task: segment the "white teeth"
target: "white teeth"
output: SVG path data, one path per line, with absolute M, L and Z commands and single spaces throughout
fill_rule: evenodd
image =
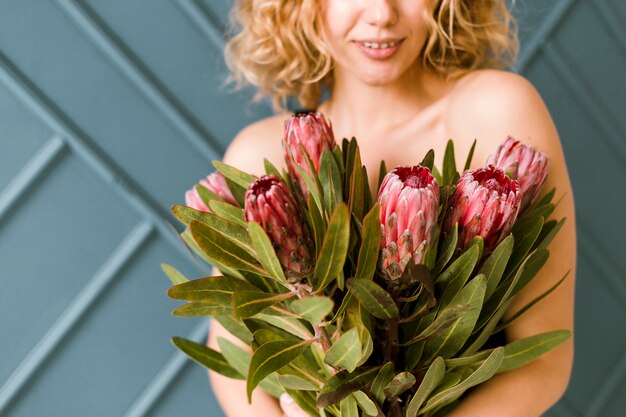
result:
M 387 43 L 364 42 L 360 42 L 363 46 L 374 49 L 383 49 L 397 46 L 400 42 L 398 40 L 397 42 Z

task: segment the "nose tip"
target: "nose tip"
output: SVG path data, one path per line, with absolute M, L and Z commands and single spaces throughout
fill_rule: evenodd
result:
M 366 13 L 366 21 L 371 25 L 383 27 L 393 26 L 397 22 L 398 16 L 398 12 L 392 1 L 386 0 L 374 0 L 367 6 Z

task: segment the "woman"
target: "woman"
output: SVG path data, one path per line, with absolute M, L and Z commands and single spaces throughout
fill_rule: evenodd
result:
M 454 138 L 458 157 L 466 155 L 474 138 L 478 139 L 474 160 L 477 165 L 483 164 L 489 153 L 510 134 L 549 155 L 552 166 L 545 189 L 556 187 L 562 197 L 554 214 L 555 218 L 567 217 L 567 222 L 552 245 L 550 259 L 537 278 L 519 296 L 507 314 L 514 314 L 519 308 L 550 287 L 570 269 L 570 274 L 560 287 L 506 330 L 509 341 L 556 329 L 573 329 L 573 312 L 575 261 L 575 229 L 573 195 L 558 135 L 547 109 L 532 85 L 520 76 L 492 68 L 502 67 L 516 51 L 516 38 L 505 0 L 242 0 L 237 4 L 234 15 L 241 26 L 240 31 L 228 44 L 227 59 L 236 79 L 257 85 L 260 96 L 271 96 L 277 109 L 288 95 L 296 96 L 304 107 L 320 111 L 332 121 L 336 138 L 357 136 L 361 148 L 362 158 L 370 173 L 376 173 L 381 158 L 390 166 L 416 164 L 431 147 L 441 159 L 448 138 Z M 573 356 L 573 344 L 571 340 L 527 366 L 499 375 L 471 392 L 449 416 L 454 417 L 539 416 L 561 397 L 569 381 Z M 223 161 L 258 175 L 263 172 L 263 156 L 277 165 L 284 164 L 280 140 L 288 113 L 281 113 L 255 123 L 240 132 L 227 150 Z M 306 417 L 294 403 L 283 397 L 279 403 L 259 389 L 254 392 L 251 406 L 246 402 L 245 383 L 210 372 L 213 389 L 227 416 Z M 208 345 L 218 351 L 217 337 L 225 337 L 243 345 L 213 320 Z M 324 87 L 329 89 L 330 98 L 319 105 Z

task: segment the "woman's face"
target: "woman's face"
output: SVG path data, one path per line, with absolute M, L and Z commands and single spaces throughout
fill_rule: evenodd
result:
M 416 63 L 426 39 L 427 31 L 423 16 L 424 0 L 321 0 L 323 24 L 322 36 L 335 63 L 335 70 L 350 73 L 365 83 L 373 85 L 383 85 L 397 79 Z

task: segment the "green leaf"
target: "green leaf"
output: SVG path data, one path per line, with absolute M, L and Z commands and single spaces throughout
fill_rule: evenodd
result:
M 348 207 L 345 203 L 341 203 L 335 210 L 330 219 L 329 223 L 319 256 L 318 256 L 314 274 L 314 292 L 320 292 L 342 271 L 346 257 L 350 235 L 350 224 Z
M 514 240 L 512 233 L 501 242 L 487 259 L 481 268 L 480 273 L 485 275 L 487 279 L 487 288 L 485 296 L 485 300 L 489 300 L 499 283 L 513 250 Z
M 233 305 L 236 317 L 237 318 L 245 318 L 253 316 L 260 312 L 264 309 L 280 302 L 287 298 L 294 296 L 293 293 L 276 294 L 266 293 L 258 290 L 256 291 L 238 291 L 233 294 Z
M 421 410 L 422 405 L 428 397 L 440 383 L 443 379 L 445 375 L 445 363 L 443 358 L 437 357 L 432 363 L 428 369 L 418 389 L 411 399 L 406 410 L 406 417 L 416 417 Z
M 364 181 L 360 153 L 358 145 L 356 145 L 356 150 L 352 174 L 350 175 L 349 202 L 350 212 L 360 221 L 362 221 L 364 209 L 364 195 L 363 191 L 364 185 Z
M 372 280 L 360 278 L 350 278 L 346 284 L 349 290 L 359 301 L 363 307 L 374 316 L 381 319 L 387 319 L 399 316 L 398 308 L 390 294 Z
M 265 270 L 269 273 L 270 277 L 281 283 L 287 283 L 282 267 L 274 250 L 272 243 L 261 225 L 255 222 L 248 222 L 248 232 L 259 261 Z
M 179 317 L 213 316 L 228 314 L 232 313 L 232 308 L 229 306 L 217 303 L 195 302 L 190 302 L 172 311 L 172 314 Z
M 439 393 L 431 397 L 421 411 L 425 413 L 447 403 L 450 399 L 454 399 L 464 392 L 468 389 L 489 379 L 497 372 L 503 360 L 504 354 L 504 348 L 496 348 L 493 352 L 481 366 L 477 369 L 468 377 L 458 384 L 448 390 Z
M 359 390 L 360 391 L 355 391 L 352 395 L 356 400 L 359 407 L 366 415 L 374 417 L 374 416 L 378 416 L 378 409 L 376 405 L 363 391 Z
M 294 335 L 301 339 L 309 339 L 314 337 L 309 330 L 299 319 L 290 317 L 276 316 L 268 314 L 263 313 L 259 313 L 254 317 L 265 321 Z
M 372 209 L 368 212 L 363 221 L 363 237 L 361 246 L 359 253 L 356 273 L 356 277 L 361 278 L 373 279 L 378 259 L 380 248 L 381 233 L 379 213 L 380 213 L 380 208 L 379 204 L 375 204 Z
M 165 263 L 161 263 L 161 268 L 170 280 L 173 285 L 181 284 L 189 281 L 186 277 L 175 268 Z
M 518 227 L 519 222 L 515 224 L 513 232 L 515 239 L 515 245 L 507 267 L 505 271 L 504 276 L 508 278 L 513 274 L 514 274 L 532 247 L 537 238 L 541 232 L 544 221 L 543 217 L 534 218 L 530 223 L 523 227 Z
M 458 225 L 456 222 L 448 234 L 446 234 L 441 247 L 438 253 L 436 264 L 433 272 L 433 276 L 437 276 L 443 269 L 447 264 L 452 257 L 455 251 L 457 245 L 458 237 Z
M 207 277 L 198 279 L 179 284 L 170 288 L 167 293 L 170 298 L 191 301 L 199 301 L 215 303 L 221 303 L 230 306 L 233 292 L 247 290 L 259 290 L 255 287 L 242 279 L 219 275 L 221 276 Z
M 517 294 L 527 285 L 532 281 L 541 268 L 545 265 L 549 257 L 549 252 L 545 249 L 537 249 L 532 252 L 527 261 L 523 270 L 512 291 L 510 296 L 513 297 Z
M 463 356 L 455 358 L 445 360 L 446 367 L 453 368 L 463 366 L 469 366 L 473 367 L 477 366 L 481 364 L 490 356 L 494 349 L 490 349 L 488 350 L 484 350 L 470 356 Z
M 244 172 L 236 168 L 217 160 L 212 161 L 213 165 L 217 170 L 223 174 L 225 178 L 229 179 L 233 182 L 246 189 L 250 186 L 251 183 L 255 181 L 257 177 Z
M 229 221 L 240 225 L 245 227 L 246 223 L 242 209 L 225 202 L 215 200 L 209 203 L 209 209 L 216 215 L 224 219 Z
M 464 166 L 464 170 L 468 170 L 470 168 L 472 160 L 474 154 L 475 148 L 477 141 L 475 138 L 474 140 L 471 147 L 469 152 Z
M 283 178 L 281 174 L 277 168 L 266 158 L 263 159 L 264 163 L 264 168 L 267 175 L 273 175 L 281 179 L 283 179 Z
M 242 322 L 237 320 L 230 315 L 218 315 L 213 317 L 216 321 L 220 324 L 229 332 L 240 340 L 247 344 L 251 343 L 253 339 L 252 333 L 248 329 Z
M 329 297 L 323 296 L 312 296 L 292 301 L 289 307 L 290 311 L 300 316 L 314 325 L 318 325 L 326 316 L 332 312 L 335 303 Z
M 380 367 L 378 366 L 371 366 L 367 367 L 361 367 L 349 374 L 345 369 L 339 372 L 328 379 L 320 391 L 316 401 L 316 407 L 321 408 L 338 402 L 352 393 L 359 390 L 370 382 L 376 375 Z
M 427 341 L 424 350 L 424 361 L 439 356 L 446 358 L 450 358 L 462 348 L 466 341 L 472 333 L 478 319 L 483 302 L 486 288 L 486 280 L 484 275 L 479 275 L 470 281 L 452 300 L 449 307 L 440 312 L 442 316 L 448 308 L 453 308 L 457 305 L 468 304 L 470 307 L 468 312 L 455 320 L 454 322 L 432 338 Z
M 238 270 L 243 270 L 258 273 L 264 275 L 268 275 L 247 252 L 231 241 L 223 237 L 220 233 L 205 225 L 194 220 L 190 226 L 191 235 L 200 248 L 211 258 L 223 265 Z
M 556 192 L 556 188 L 555 187 L 548 191 L 548 192 L 535 202 L 534 202 L 530 208 L 530 210 L 533 210 L 537 208 L 545 205 L 550 204 Z
M 244 276 L 238 271 L 221 264 L 206 254 L 195 241 L 192 236 L 189 228 L 186 228 L 180 235 L 182 239 L 189 248 L 198 256 L 208 264 L 214 266 L 220 270 L 224 275 L 236 277 L 244 280 Z M 203 267 L 199 264 L 200 268 Z
M 505 372 L 522 366 L 531 362 L 540 356 L 566 341 L 571 337 L 571 332 L 566 330 L 558 330 L 532 336 L 521 340 L 512 342 L 504 347 L 504 358 L 497 372 Z
M 404 392 L 412 387 L 416 383 L 416 378 L 409 372 L 403 372 L 396 374 L 384 389 L 385 396 L 389 398 L 395 397 L 400 395 Z
M 205 345 L 186 339 L 178 337 L 173 337 L 171 340 L 173 344 L 193 360 L 203 366 L 229 378 L 240 379 L 245 379 L 243 375 L 233 368 L 227 361 L 221 353 L 214 350 Z
M 439 302 L 439 311 L 443 307 L 447 306 L 463 287 L 471 275 L 479 259 L 479 249 L 478 245 L 472 245 L 458 258 L 439 276 L 435 279 L 435 283 L 445 288 Z
M 313 340 L 305 340 L 300 342 L 286 341 L 282 341 L 272 342 L 262 345 L 256 350 L 252 356 L 247 377 L 247 387 L 248 402 L 251 403 L 251 396 L 254 389 L 262 380 L 273 372 L 283 367 L 305 351 Z
M 435 336 L 447 328 L 457 319 L 470 310 L 470 304 L 460 304 L 458 305 L 452 305 L 448 307 L 429 325 L 420 333 L 409 341 L 399 344 L 400 347 L 408 346 L 417 342 L 429 339 Z
M 539 242 L 536 248 L 543 249 L 547 248 L 556 235 L 560 230 L 565 222 L 566 218 L 562 218 L 561 220 L 557 222 L 555 221 L 547 222 L 544 226 L 541 233 L 537 239 L 536 243 Z M 545 229 L 546 231 L 546 225 L 548 230 L 544 233 Z M 548 223 L 550 223 L 549 227 Z
M 319 177 L 323 190 L 325 207 L 328 214 L 332 213 L 337 205 L 343 201 L 342 178 L 341 179 L 339 168 L 332 153 L 326 149 L 322 154 L 320 161 L 320 166 Z
M 332 366 L 345 369 L 349 372 L 353 372 L 356 368 L 357 364 L 361 357 L 361 342 L 359 336 L 358 328 L 354 327 L 342 335 L 330 348 L 327 352 L 324 358 L 324 362 Z
M 386 164 L 384 160 L 381 160 L 379 168 L 378 183 L 377 189 L 380 190 L 380 188 L 385 177 L 387 173 L 387 169 Z
M 433 149 L 430 149 L 426 154 L 423 159 L 420 163 L 420 165 L 426 167 L 430 170 L 432 171 L 434 164 L 434 162 L 435 154 Z
M 356 400 L 353 396 L 348 396 L 340 401 L 340 417 L 359 417 Z
M 386 362 L 379 371 L 372 383 L 370 391 L 373 395 L 380 406 L 382 406 L 386 398 L 385 397 L 384 389 L 394 377 L 394 362 Z
M 457 174 L 456 164 L 455 159 L 453 142 L 450 138 L 447 143 L 444 156 L 442 173 L 443 175 L 443 185 L 451 185 L 454 178 Z
M 316 391 L 320 388 L 309 381 L 294 375 L 283 374 L 277 376 L 278 381 L 283 387 L 287 389 L 291 389 L 301 391 Z
M 205 205 L 208 207 L 209 202 L 215 200 L 220 200 L 222 199 L 204 186 L 202 184 L 198 183 L 194 187 L 196 191 Z

